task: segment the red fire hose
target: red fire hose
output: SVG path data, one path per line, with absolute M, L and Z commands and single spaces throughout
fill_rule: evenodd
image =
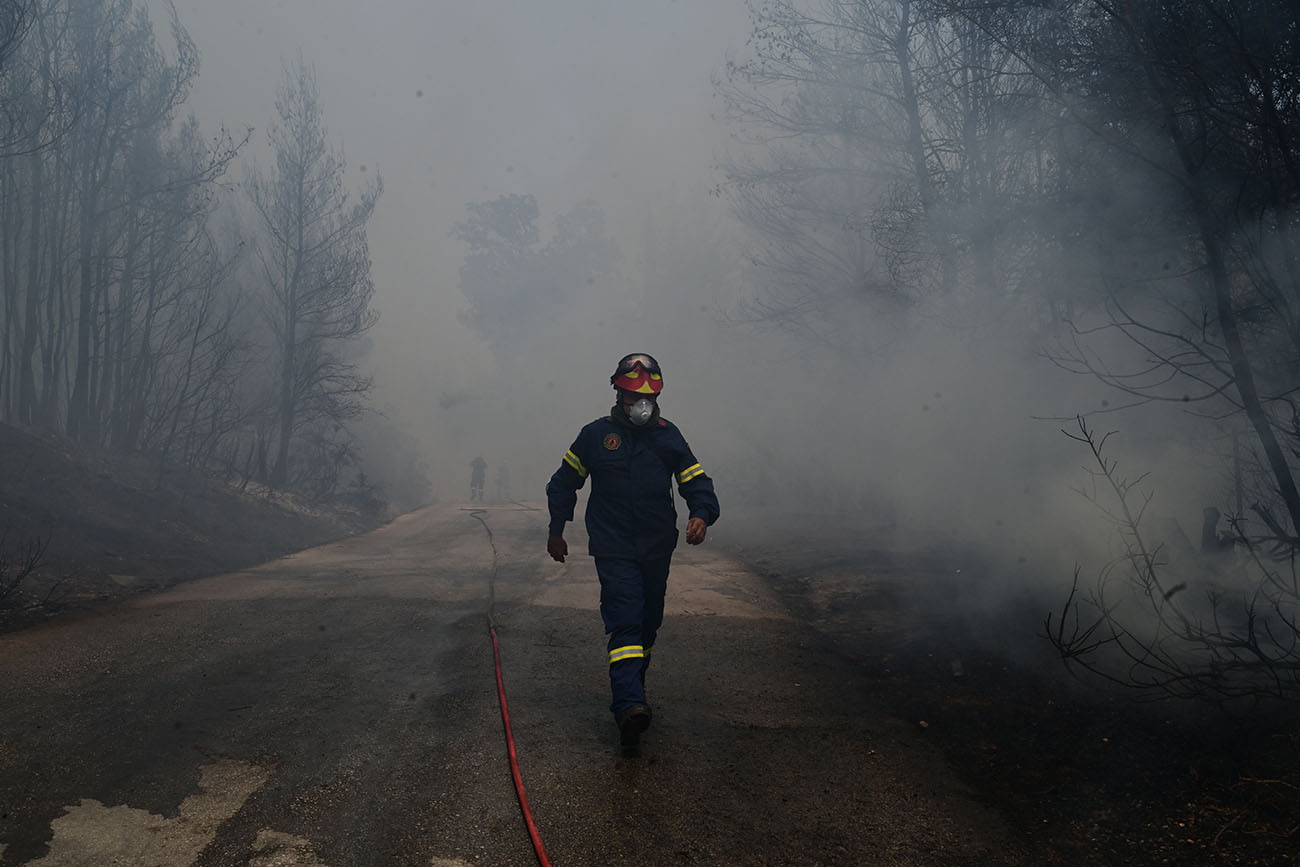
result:
M 495 600 L 495 578 L 497 570 L 497 553 L 491 529 L 482 516 L 483 510 L 475 510 L 470 513 L 485 529 L 493 554 L 493 566 L 489 584 L 488 624 L 493 648 L 496 681 L 511 771 L 520 807 L 537 857 L 541 867 L 551 867 L 537 827 L 532 816 L 519 767 L 511 725 L 501 665 L 499 642 L 493 615 Z
M 494 625 L 489 620 L 489 626 L 493 647 L 498 691 L 512 775 L 522 813 L 539 862 L 542 867 L 551 867 L 548 859 L 537 827 L 533 819 L 519 768 L 511 727 L 506 695 L 501 668 L 498 636 Z

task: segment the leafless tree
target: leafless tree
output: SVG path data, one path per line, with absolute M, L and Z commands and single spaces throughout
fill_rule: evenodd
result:
M 754 9 L 753 58 L 729 64 L 720 89 L 745 146 L 726 166 L 728 178 L 722 189 L 754 236 L 751 255 L 758 278 L 768 289 L 755 305 L 756 319 L 784 324 L 824 338 L 843 327 L 861 327 L 861 317 L 845 316 L 845 299 L 874 301 L 876 309 L 940 296 L 953 318 L 1023 316 L 1027 324 L 1052 320 L 1052 310 L 1034 290 L 1052 237 L 1040 219 L 1035 196 L 1055 183 L 1059 164 L 1047 156 L 1052 125 L 1036 110 L 1042 89 L 1017 56 L 967 19 L 909 0 L 784 0 Z
M 1125 684 L 1187 695 L 1277 695 L 1297 699 L 1295 649 L 1300 642 L 1292 561 L 1300 544 L 1300 495 L 1296 484 L 1300 423 L 1294 396 L 1300 387 L 1300 264 L 1296 252 L 1296 207 L 1300 200 L 1300 11 L 1290 4 L 1217 0 L 1076 0 L 1058 3 L 941 3 L 946 13 L 963 16 L 1017 56 L 1054 101 L 1075 145 L 1093 154 L 1074 179 L 1075 204 L 1095 206 L 1097 189 L 1127 203 L 1124 242 L 1094 257 L 1108 297 L 1102 310 L 1076 316 L 1068 343 L 1051 356 L 1062 367 L 1097 377 L 1137 403 L 1169 402 L 1244 445 L 1239 463 L 1257 480 L 1249 516 L 1239 507 L 1229 516 L 1243 566 L 1231 580 L 1231 592 L 1215 587 L 1206 607 L 1191 609 L 1182 577 L 1161 581 L 1163 565 L 1141 541 L 1136 517 L 1123 512 L 1118 523 L 1127 552 L 1082 603 L 1094 605 L 1094 617 L 1053 633 L 1058 647 L 1070 659 L 1086 659 Z M 1097 441 L 1082 433 L 1121 504 L 1131 489 L 1112 478 Z M 1077 579 L 1064 613 L 1078 616 L 1081 604 Z M 1263 550 L 1284 556 L 1280 564 L 1259 555 Z
M 754 234 L 753 257 L 770 288 L 758 317 L 826 327 L 836 297 L 935 297 L 954 318 L 1015 317 L 1035 341 L 1060 331 L 1065 344 L 1049 356 L 1063 367 L 1098 377 L 1137 402 L 1168 401 L 1242 443 L 1240 466 L 1258 468 L 1252 518 L 1234 513 L 1239 538 L 1300 548 L 1300 497 L 1294 476 L 1300 461 L 1300 222 L 1300 10 L 1293 4 L 1227 0 L 779 0 L 756 8 L 752 60 L 730 66 L 724 96 L 751 149 L 730 166 L 725 190 Z M 1285 603 L 1272 604 L 1277 640 L 1288 641 Z M 1147 598 L 1151 570 L 1137 569 L 1134 598 Z M 1287 583 L 1271 572 L 1259 571 L 1259 592 Z M 861 324 L 839 315 L 831 327 Z
M 9 607 L 19 598 L 23 584 L 40 566 L 48 549 L 50 539 L 49 535 L 30 538 L 14 546 L 9 543 L 9 527 L 0 533 L 0 608 Z
M 183 102 L 197 73 L 197 56 L 193 45 L 179 25 L 173 30 L 177 38 L 177 61 L 168 63 L 156 45 L 151 23 L 143 11 L 132 9 L 131 0 L 114 0 L 102 6 L 93 3 L 71 5 L 72 58 L 82 69 L 101 76 L 83 98 L 84 113 L 71 154 L 77 187 L 75 342 L 72 384 L 67 411 L 67 431 L 74 439 L 99 443 L 103 437 L 103 421 L 96 409 L 101 397 L 103 368 L 112 364 L 112 335 L 100 324 L 111 320 L 110 286 L 124 278 L 113 252 L 132 245 L 130 210 L 135 206 L 136 191 L 124 181 L 133 176 L 129 166 L 143 144 L 154 141 Z
M 269 133 L 276 163 L 273 173 L 251 172 L 247 186 L 263 230 L 257 248 L 265 292 L 265 310 L 276 354 L 276 446 L 269 482 L 282 488 L 290 478 L 291 446 L 296 435 L 316 425 L 333 426 L 359 415 L 371 381 L 360 374 L 348 350 L 376 322 L 377 314 L 369 307 L 373 292 L 366 226 L 381 193 L 383 184 L 377 176 L 353 202 L 344 184 L 344 155 L 328 143 L 314 72 L 301 58 L 287 67 L 277 100 L 277 119 Z
M 195 50 L 172 10 L 171 25 L 176 60 L 166 60 L 154 40 L 153 25 L 142 10 L 123 0 L 42 0 L 35 4 L 27 37 L 0 80 L 12 96 L 8 105 L 21 105 L 25 150 L 0 155 L 0 218 L 5 228 L 0 248 L 4 316 L 0 334 L 0 411 L 5 419 L 75 434 L 85 442 L 125 450 L 148 450 L 194 463 L 208 459 L 214 429 L 229 432 L 233 422 L 213 420 L 238 414 L 230 404 L 232 369 L 246 349 L 226 326 L 239 299 L 228 282 L 231 253 L 218 253 L 207 227 L 218 201 L 220 179 L 244 143 L 225 133 L 203 136 L 195 119 L 173 120 L 197 71 Z M 208 426 L 205 438 L 192 433 L 200 418 Z
M 893 292 L 877 268 L 871 241 L 871 206 L 906 167 L 890 163 L 887 154 L 899 154 L 898 148 L 881 148 L 884 157 L 877 163 L 872 146 L 897 134 L 898 126 L 883 119 L 895 106 L 876 86 L 890 60 L 890 43 L 883 30 L 860 21 L 861 4 L 780 2 L 751 9 L 753 57 L 729 62 L 718 87 L 743 148 L 724 163 L 727 179 L 720 189 L 751 233 L 749 257 L 760 292 L 750 301 L 752 318 L 819 339 L 833 341 L 842 298 Z
M 33 12 L 34 0 L 0 0 L 0 73 L 7 67 L 8 61 L 26 34 L 30 26 Z
M 38 16 L 44 13 L 39 0 L 0 0 L 0 154 L 8 154 L 22 145 L 32 107 L 31 102 L 33 72 L 14 62 L 19 58 L 19 49 L 30 33 Z
M 1292 463 L 1298 419 L 1293 397 L 1300 384 L 1300 263 L 1296 253 L 1296 207 L 1300 200 L 1300 55 L 1295 49 L 1300 33 L 1300 11 L 1287 4 L 1217 0 L 1097 0 L 1061 4 L 1046 12 L 1021 4 L 994 22 L 1001 26 L 1044 15 L 1058 16 L 1074 38 L 1067 44 L 1044 44 L 1017 31 L 999 33 L 1041 77 L 1058 82 L 1057 102 L 1094 136 L 1095 148 L 1146 174 L 1147 205 L 1158 217 L 1129 227 L 1163 268 L 1112 270 L 1107 314 L 1097 325 L 1077 328 L 1072 347 L 1055 355 L 1059 364 L 1097 376 L 1139 401 L 1156 400 L 1198 405 L 1206 416 L 1228 421 L 1240 417 L 1273 481 L 1273 497 L 1285 514 L 1293 540 L 1300 525 L 1300 499 Z M 1137 364 L 1129 367 L 1101 357 L 1087 338 L 1101 330 L 1121 334 L 1137 350 Z
M 1067 435 L 1085 445 L 1091 455 L 1093 486 L 1082 490 L 1111 521 L 1122 544 L 1118 557 L 1102 569 L 1093 583 L 1081 585 L 1079 571 L 1060 610 L 1046 617 L 1045 634 L 1069 667 L 1077 666 L 1114 684 L 1145 695 L 1228 702 L 1274 699 L 1293 704 L 1300 700 L 1300 577 L 1293 548 L 1284 537 L 1248 537 L 1239 522 L 1234 522 L 1234 539 L 1240 551 L 1219 553 L 1200 563 L 1172 562 L 1166 545 L 1154 542 L 1145 521 L 1151 496 L 1144 476 L 1126 477 L 1105 450 L 1110 434 L 1100 435 L 1081 418 Z
M 251 211 L 240 212 L 222 178 L 249 138 L 201 131 L 197 119 L 180 113 L 198 71 L 197 51 L 172 8 L 166 8 L 172 41 L 164 53 L 141 0 L 20 0 L 0 6 L 0 125 L 0 195 L 0 420 L 51 429 L 91 446 L 150 453 L 163 474 L 170 465 L 250 471 L 281 486 L 298 482 L 321 491 L 355 453 L 344 424 L 359 412 L 370 382 L 357 373 L 366 331 L 375 319 L 365 225 L 381 192 L 378 178 L 353 202 L 344 188 L 342 153 L 327 146 L 313 76 L 301 62 L 287 73 L 271 135 L 276 161 L 274 172 L 249 178 Z M 302 445 L 301 462 L 289 452 L 293 443 Z M 214 229 L 219 214 L 230 228 Z

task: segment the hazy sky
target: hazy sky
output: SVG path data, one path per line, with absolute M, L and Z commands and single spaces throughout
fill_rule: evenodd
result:
M 202 72 L 189 104 L 206 127 L 267 129 L 284 61 L 299 53 L 315 67 L 330 137 L 345 148 L 352 177 L 360 180 L 362 168 L 381 171 L 386 189 L 369 231 L 381 321 L 375 332 L 380 377 L 388 390 L 428 384 L 433 360 L 415 344 L 458 339 L 456 271 L 467 249 L 449 236 L 452 224 L 465 216 L 464 205 L 509 193 L 534 193 L 546 220 L 588 197 L 603 207 L 621 244 L 634 243 L 646 196 L 667 187 L 705 192 L 717 179 L 711 171 L 725 132 L 710 116 L 714 108 L 711 78 L 733 46 L 742 46 L 748 31 L 748 14 L 740 1 L 696 2 L 581 0 L 477 0 L 473 3 L 388 0 L 367 4 L 329 0 L 178 0 L 175 9 L 201 51 Z M 482 362 L 481 347 L 467 346 L 463 352 L 439 354 L 436 377 L 461 382 L 467 375 L 448 364 Z

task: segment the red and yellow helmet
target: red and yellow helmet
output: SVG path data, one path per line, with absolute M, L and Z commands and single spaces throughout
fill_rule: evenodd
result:
M 615 373 L 611 376 L 610 381 L 615 388 L 641 394 L 659 394 L 663 386 L 662 374 L 658 362 L 651 356 L 645 353 L 633 353 L 623 357 L 619 362 Z

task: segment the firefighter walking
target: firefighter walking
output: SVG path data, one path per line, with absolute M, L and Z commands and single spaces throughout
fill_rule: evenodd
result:
M 471 479 L 470 483 L 471 493 L 471 502 L 476 500 L 482 502 L 485 483 L 486 471 L 486 461 L 482 455 L 478 455 L 470 462 L 471 472 Z
M 678 541 L 677 516 L 671 485 L 675 481 L 688 509 L 686 543 L 700 544 L 720 513 L 714 487 L 676 425 L 660 416 L 657 400 L 664 384 L 659 363 L 647 353 L 633 353 L 622 358 L 610 380 L 619 398 L 608 415 L 584 425 L 546 487 L 550 519 L 547 549 L 552 558 L 563 563 L 569 549 L 563 536 L 565 524 L 573 519 L 578 491 L 590 476 L 592 487 L 585 513 L 589 555 L 593 556 L 601 587 L 600 611 L 607 636 L 612 711 L 624 748 L 634 748 L 652 720 L 652 712 L 644 688 L 652 648 L 663 619 L 664 599 L 671 557 Z

